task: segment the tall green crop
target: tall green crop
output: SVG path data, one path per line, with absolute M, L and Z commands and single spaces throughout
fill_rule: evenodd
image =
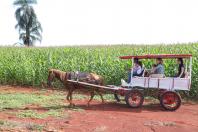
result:
M 89 72 L 94 72 L 101 75 L 105 77 L 106 84 L 110 84 L 119 85 L 121 78 L 127 78 L 127 69 L 131 66 L 131 62 L 126 60 L 121 60 L 117 57 L 124 55 L 129 55 L 158 54 L 193 54 L 193 63 L 192 82 L 192 86 L 191 95 L 197 95 L 198 89 L 198 50 L 198 44 L 196 43 L 194 44 L 165 45 L 159 45 L 151 46 L 147 45 L 143 46 L 137 45 L 106 46 L 84 47 L 72 47 L 42 48 L 13 48 L 9 47 L 5 48 L 0 48 L 0 83 L 3 84 L 31 85 L 38 86 L 40 85 L 41 81 L 46 81 L 48 73 L 48 69 L 52 68 L 56 68 L 65 71 L 75 71 L 77 70 Z M 175 60 L 165 60 L 165 72 L 166 76 L 173 76 L 177 67 Z M 147 61 L 143 60 L 145 67 L 150 67 L 154 60 Z

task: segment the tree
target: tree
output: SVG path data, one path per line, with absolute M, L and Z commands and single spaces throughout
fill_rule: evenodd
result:
M 17 8 L 15 12 L 15 16 L 17 21 L 15 28 L 19 30 L 19 39 L 23 41 L 23 44 L 29 46 L 33 46 L 35 42 L 36 41 L 42 41 L 42 28 L 40 23 L 37 18 L 36 14 L 32 5 L 35 4 L 37 4 L 37 0 L 15 0 L 13 4 L 15 5 L 13 6 L 17 6 Z

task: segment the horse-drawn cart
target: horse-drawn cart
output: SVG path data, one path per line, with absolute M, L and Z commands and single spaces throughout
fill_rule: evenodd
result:
M 177 55 L 171 54 L 167 54 L 165 55 L 153 55 L 131 56 L 121 56 L 120 59 L 129 59 L 132 61 L 132 65 L 133 65 L 134 59 L 155 59 L 159 58 L 164 59 L 175 59 L 179 58 L 186 59 L 185 73 L 185 77 L 183 78 L 169 77 L 147 77 L 143 75 L 144 76 L 138 77 L 133 77 L 131 74 L 131 79 L 130 83 L 126 83 L 126 82 L 122 80 L 122 82 L 121 86 L 108 85 L 106 86 L 101 86 L 79 81 L 69 80 L 68 81 L 72 83 L 78 83 L 76 84 L 92 87 L 103 89 L 110 91 L 115 95 L 115 99 L 120 102 L 120 96 L 124 96 L 127 105 L 133 108 L 136 108 L 141 107 L 144 101 L 144 91 L 151 89 L 157 90 L 158 96 L 157 96 L 160 101 L 160 105 L 166 110 L 173 111 L 179 108 L 181 104 L 181 98 L 178 92 L 179 91 L 181 90 L 188 91 L 190 90 L 191 83 L 192 63 L 192 55 L 188 54 L 183 54 Z

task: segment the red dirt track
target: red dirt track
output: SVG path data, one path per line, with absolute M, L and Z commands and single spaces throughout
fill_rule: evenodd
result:
M 48 130 L 62 132 L 107 132 L 198 132 L 198 104 L 192 103 L 184 103 L 177 111 L 173 112 L 164 111 L 159 104 L 145 105 L 144 104 L 142 108 L 134 109 L 129 108 L 124 104 L 113 102 L 107 102 L 103 104 L 99 101 L 94 100 L 88 108 L 86 105 L 88 100 L 75 100 L 74 102 L 76 106 L 81 108 L 85 110 L 79 111 L 75 111 L 65 108 L 65 111 L 69 113 L 69 118 L 62 118 L 54 119 L 49 117 L 45 119 L 39 119 L 25 118 L 23 119 L 15 117 L 2 111 L 0 113 L 0 120 L 8 120 L 24 122 L 32 122 L 40 124 L 48 124 Z M 9 87 L 1 86 L 0 91 L 1 93 L 5 91 L 8 92 L 29 92 L 36 91 L 35 89 L 31 88 Z M 39 106 L 33 106 L 35 109 L 42 110 Z

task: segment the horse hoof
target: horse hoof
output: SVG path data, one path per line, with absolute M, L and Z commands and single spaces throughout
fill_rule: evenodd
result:
M 75 107 L 75 104 L 69 104 L 69 108 L 71 108 Z

